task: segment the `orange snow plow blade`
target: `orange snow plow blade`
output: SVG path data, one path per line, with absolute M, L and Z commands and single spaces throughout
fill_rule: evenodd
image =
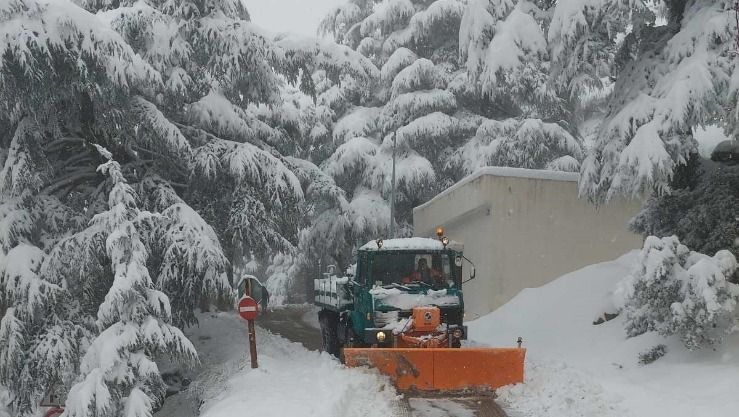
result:
M 367 366 L 375 368 L 392 379 L 398 389 L 402 391 L 489 391 L 509 384 L 522 383 L 524 375 L 524 361 L 526 350 L 522 348 L 344 348 L 345 364 L 350 367 Z

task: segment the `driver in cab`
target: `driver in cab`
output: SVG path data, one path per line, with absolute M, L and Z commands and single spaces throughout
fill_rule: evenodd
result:
M 411 272 L 410 275 L 403 278 L 403 284 L 409 284 L 415 282 L 422 282 L 433 286 L 437 285 L 443 281 L 442 274 L 438 270 L 428 267 L 427 260 L 421 257 L 418 261 L 417 269 Z

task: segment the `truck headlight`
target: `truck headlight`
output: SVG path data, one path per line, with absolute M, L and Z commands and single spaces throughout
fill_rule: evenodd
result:
M 381 343 L 385 341 L 386 339 L 386 335 L 385 333 L 381 331 L 376 334 L 376 337 L 377 341 Z

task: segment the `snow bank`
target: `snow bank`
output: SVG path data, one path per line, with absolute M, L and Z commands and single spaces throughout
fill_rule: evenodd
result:
M 468 323 L 471 342 L 500 346 L 513 346 L 517 337 L 522 336 L 527 349 L 526 384 L 500 390 L 501 402 L 524 416 L 548 417 L 597 416 L 691 417 L 696 416 L 727 417 L 736 415 L 739 405 L 735 390 L 739 383 L 739 337 L 735 333 L 714 351 L 687 352 L 678 338 L 663 338 L 653 333 L 626 339 L 622 316 L 596 326 L 591 323 L 605 312 L 614 312 L 613 295 L 617 282 L 630 273 L 638 252 L 634 251 L 614 261 L 593 265 L 563 276 L 544 287 L 525 290 L 508 303 L 489 315 Z M 638 354 L 660 343 L 667 346 L 668 354 L 652 364 L 644 366 L 638 364 Z
M 200 417 L 231 417 L 245 414 L 266 417 L 298 416 L 335 417 L 381 417 L 392 415 L 392 407 L 397 395 L 389 380 L 372 371 L 360 368 L 352 369 L 346 368 L 328 354 L 308 350 L 301 346 L 257 327 L 259 369 L 252 370 L 249 365 L 246 323 L 233 314 L 222 313 L 213 315 L 206 324 L 215 337 L 227 337 L 218 346 L 228 343 L 233 347 L 227 354 L 232 358 L 223 369 L 227 378 L 206 378 L 206 386 L 200 385 L 205 401 L 201 408 Z M 205 352 L 200 355 L 208 356 L 210 352 Z M 208 380 L 213 382 L 207 387 Z

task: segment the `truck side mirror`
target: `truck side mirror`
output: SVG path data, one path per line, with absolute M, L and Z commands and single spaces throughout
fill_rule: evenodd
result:
M 469 263 L 470 265 L 470 274 L 468 279 L 462 282 L 462 284 L 463 284 L 470 281 L 476 277 L 476 271 L 474 263 L 467 258 L 463 256 L 463 259 Z

